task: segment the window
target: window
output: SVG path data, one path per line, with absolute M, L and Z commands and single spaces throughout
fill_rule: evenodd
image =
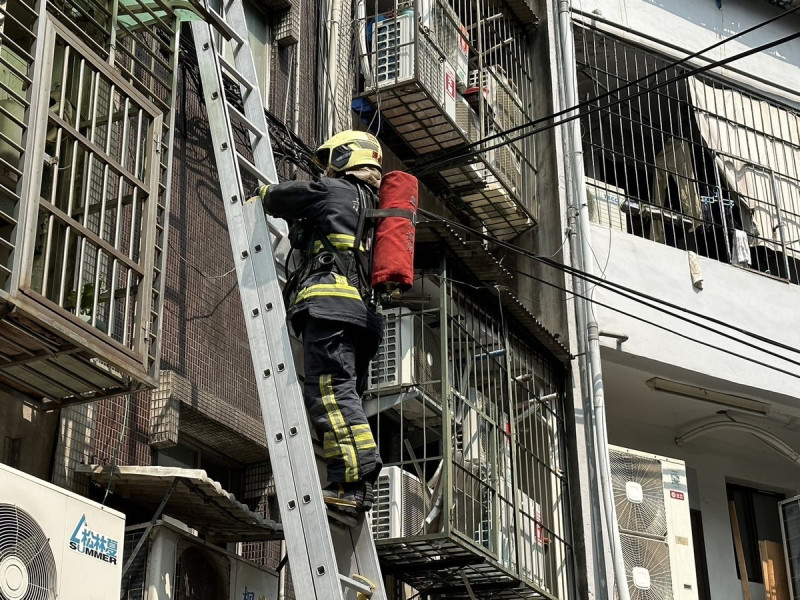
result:
M 729 502 L 733 502 L 735 508 L 748 580 L 757 583 L 763 583 L 763 579 L 759 549 L 759 541 L 769 541 L 782 543 L 778 503 L 786 497 L 782 494 L 752 488 L 736 484 L 727 484 L 727 494 Z M 741 578 L 737 560 L 737 572 Z
M 599 224 L 745 268 L 749 268 L 800 284 L 800 147 L 797 143 L 800 120 L 798 112 L 717 81 L 687 75 L 683 69 L 668 67 L 670 60 L 642 47 L 635 46 L 588 28 L 577 27 L 575 32 L 579 95 L 582 102 L 597 98 L 581 119 L 590 217 Z
M 21 452 L 22 438 L 16 438 L 6 437 L 5 440 L 2 461 L 5 464 L 13 468 L 19 468 L 21 460 Z

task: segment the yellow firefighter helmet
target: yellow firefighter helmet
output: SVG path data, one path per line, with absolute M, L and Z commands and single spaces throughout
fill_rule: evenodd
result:
M 369 133 L 355 130 L 345 130 L 331 137 L 318 148 L 313 157 L 314 163 L 324 169 L 331 168 L 338 173 L 366 165 L 382 169 L 382 152 L 380 144 L 375 136 Z

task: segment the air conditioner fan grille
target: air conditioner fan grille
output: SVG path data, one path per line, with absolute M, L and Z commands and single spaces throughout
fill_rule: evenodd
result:
M 629 592 L 631 600 L 673 600 L 672 576 L 670 562 L 669 547 L 667 542 L 623 534 L 620 537 L 622 545 Z M 637 585 L 633 572 L 635 568 L 647 570 L 648 589 L 643 589 Z
M 0 600 L 54 600 L 57 592 L 57 575 L 55 561 L 49 540 L 35 519 L 28 513 L 17 506 L 0 502 Z
M 663 537 L 667 536 L 667 526 L 661 463 L 659 460 L 630 454 L 612 449 L 609 453 L 617 519 L 621 530 Z M 632 502 L 628 495 L 629 483 L 641 487 L 641 502 Z

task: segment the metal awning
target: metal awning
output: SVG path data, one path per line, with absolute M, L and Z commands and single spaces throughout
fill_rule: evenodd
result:
M 201 532 L 208 539 L 216 543 L 269 540 L 283 538 L 282 526 L 274 521 L 260 516 L 238 501 L 217 482 L 209 478 L 204 470 L 175 468 L 158 466 L 119 466 L 113 467 L 100 465 L 78 465 L 76 472 L 88 474 L 93 481 L 105 486 L 111 481 L 111 491 L 156 513 L 167 496 L 162 512 Z

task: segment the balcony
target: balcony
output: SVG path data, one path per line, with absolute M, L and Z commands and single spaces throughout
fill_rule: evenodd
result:
M 606 107 L 607 100 L 600 100 L 581 118 L 590 217 L 598 224 L 796 284 L 800 283 L 800 151 L 798 147 L 799 114 L 792 109 L 711 78 L 687 77 L 679 68 L 669 67 L 667 58 L 589 28 L 577 27 L 576 36 L 580 97 L 598 97 L 607 90 L 631 85 L 619 93 L 620 102 Z M 647 87 L 633 81 L 661 69 L 665 71 L 648 79 Z M 658 86 L 659 79 L 670 84 Z
M 566 358 L 565 350 L 541 328 L 534 341 L 524 311 L 510 296 L 502 295 L 503 317 L 497 313 L 498 298 L 442 279 L 432 270 L 423 272 L 398 306 L 385 307 L 386 325 L 384 341 L 370 368 L 365 406 L 386 464 L 378 480 L 373 516 L 373 535 L 385 569 L 416 589 L 444 598 L 463 598 L 469 589 L 478 595 L 490 589 L 496 598 L 546 598 L 564 597 L 570 551 L 563 442 L 564 428 L 562 399 L 563 373 L 559 361 Z M 461 242 L 453 243 L 454 257 Z M 543 345 L 558 353 L 539 350 Z
M 484 228 L 499 239 L 508 240 L 534 226 L 537 215 L 533 167 L 534 147 L 530 140 L 513 141 L 503 132 L 531 120 L 532 79 L 525 68 L 525 52 L 519 23 L 499 13 L 492 20 L 480 15 L 472 2 L 459 3 L 458 12 L 445 2 L 422 0 L 418 2 L 395 2 L 383 12 L 359 15 L 355 29 L 359 71 L 354 104 L 364 120 L 380 135 L 388 127 L 422 167 L 421 177 L 449 206 L 472 226 Z M 424 172 L 425 163 L 471 144 L 473 159 L 450 163 L 435 172 Z M 483 139 L 496 134 L 500 137 L 481 143 Z
M 61 405 L 83 402 L 154 386 L 157 363 L 167 189 L 171 153 L 167 145 L 174 59 L 169 40 L 173 34 L 170 15 L 146 27 L 133 13 L 135 5 L 122 9 L 116 29 L 110 26 L 110 7 L 80 3 L 35 4 L 26 0 L 11 0 L 0 6 L 0 292 L 0 381 L 9 395 L 29 401 Z M 170 36 L 155 35 L 160 27 Z M 107 47 L 115 47 L 115 55 L 109 56 Z

